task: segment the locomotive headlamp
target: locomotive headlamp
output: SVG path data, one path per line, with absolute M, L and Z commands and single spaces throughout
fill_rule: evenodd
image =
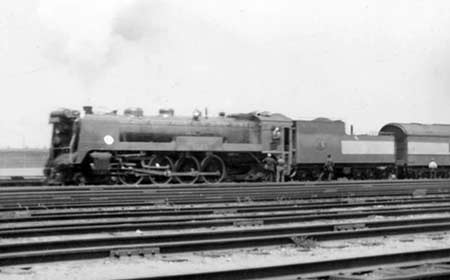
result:
M 105 135 L 104 138 L 104 142 L 108 145 L 112 145 L 114 142 L 114 138 L 110 135 Z

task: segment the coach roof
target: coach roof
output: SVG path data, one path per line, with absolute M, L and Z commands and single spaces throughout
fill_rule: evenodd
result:
M 450 137 L 450 125 L 446 124 L 430 124 L 408 123 L 389 123 L 381 128 L 380 132 L 392 132 L 392 128 L 396 128 L 401 130 L 406 136 L 431 136 Z

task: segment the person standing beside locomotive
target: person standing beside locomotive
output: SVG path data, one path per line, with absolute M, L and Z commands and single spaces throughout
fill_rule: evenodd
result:
M 319 181 L 321 181 L 325 175 L 328 176 L 326 177 L 328 181 L 332 180 L 334 175 L 334 163 L 332 158 L 330 154 L 329 154 L 323 167 L 323 169 L 319 177 Z
M 276 171 L 276 181 L 279 182 L 284 182 L 285 180 L 285 170 L 286 166 L 285 165 L 285 161 L 282 156 L 277 160 Z
M 264 168 L 266 172 L 268 181 L 273 182 L 275 178 L 275 175 L 277 162 L 272 156 L 269 152 L 265 158 L 264 158 L 262 162 L 264 163 Z
M 430 178 L 434 179 L 435 177 L 436 179 L 437 170 L 438 166 L 435 160 L 433 159 L 435 158 L 431 158 L 431 160 L 428 165 L 430 176 Z

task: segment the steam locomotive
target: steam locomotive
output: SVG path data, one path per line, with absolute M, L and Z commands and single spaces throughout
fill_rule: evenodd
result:
M 346 134 L 344 122 L 320 118 L 311 121 L 293 120 L 281 114 L 258 112 L 225 115 L 221 114 L 217 117 L 202 116 L 201 111 L 195 111 L 192 117 L 177 117 L 172 110 L 161 110 L 158 116 L 144 116 L 142 108 L 126 109 L 122 115 L 116 111 L 101 114 L 93 112 L 92 107 L 84 107 L 84 117 L 76 110 L 62 109 L 50 113 L 50 123 L 53 127 L 49 155 L 44 172 L 49 184 L 141 184 L 145 183 L 164 184 L 172 182 L 191 184 L 199 182 L 214 183 L 225 181 L 259 181 L 267 179 L 262 160 L 269 154 L 284 159 L 291 178 L 295 180 L 314 180 L 318 178 L 327 155 L 332 155 L 335 165 L 335 177 L 351 179 L 381 179 L 396 174 L 401 177 L 419 177 L 425 174 L 428 162 L 433 158 L 439 163 L 439 177 L 448 177 L 450 162 L 450 125 L 431 125 L 391 123 L 384 126 L 376 136 Z

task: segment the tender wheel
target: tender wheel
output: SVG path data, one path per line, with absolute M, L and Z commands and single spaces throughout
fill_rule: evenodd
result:
M 132 163 L 124 163 L 120 165 L 121 167 L 120 169 L 121 173 L 118 177 L 119 181 L 123 184 L 128 185 L 137 185 L 141 183 L 144 178 L 143 176 L 137 176 L 130 170 L 131 171 L 126 170 L 129 169 L 128 166 L 133 165 L 135 164 Z
M 150 159 L 146 160 L 142 160 L 141 163 L 142 166 L 147 169 L 152 169 L 158 171 L 165 172 L 169 171 L 169 172 L 173 170 L 173 163 L 171 159 L 167 156 L 161 155 L 153 155 Z M 169 174 L 165 175 L 150 175 L 148 176 L 150 180 L 153 184 L 166 184 L 170 182 L 172 178 Z
M 209 155 L 205 158 L 204 158 L 201 164 L 201 171 L 204 172 L 215 172 L 218 174 L 216 175 L 202 175 L 202 179 L 207 183 L 218 183 L 222 181 L 225 177 L 226 175 L 226 169 L 225 164 L 221 158 L 219 156 L 215 155 Z
M 185 156 L 187 157 L 182 157 L 178 159 L 175 165 L 175 171 L 178 172 L 192 172 L 199 171 L 200 169 L 200 164 L 196 157 L 192 156 Z M 178 175 L 180 176 L 175 176 L 176 180 L 180 183 L 187 184 L 191 184 L 195 183 L 198 179 L 200 175 Z
M 73 181 L 75 185 L 82 186 L 86 185 L 87 180 L 86 179 L 84 175 L 80 172 L 77 172 L 73 177 Z

